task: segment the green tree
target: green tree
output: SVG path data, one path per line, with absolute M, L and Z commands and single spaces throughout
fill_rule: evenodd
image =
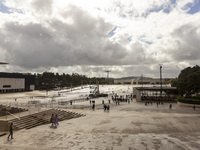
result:
M 84 75 L 80 75 L 76 73 L 71 74 L 73 75 L 65 74 L 59 75 L 57 72 L 56 74 L 49 72 L 45 72 L 42 74 L 37 74 L 36 77 L 36 89 L 41 90 L 50 90 L 54 88 L 61 87 L 71 87 L 71 84 L 73 87 L 82 85 L 83 84 L 96 84 L 98 80 L 99 84 L 105 84 L 109 83 L 104 79 L 106 78 L 98 78 L 92 77 L 94 78 L 89 78 Z
M 177 87 L 178 85 L 178 78 L 174 78 L 176 79 L 172 79 L 168 82 L 170 83 L 172 87 Z
M 181 95 L 184 96 L 182 95 L 191 96 L 193 94 L 198 94 L 200 91 L 200 67 L 197 65 L 193 67 L 188 67 L 182 70 L 178 77 L 178 86 L 177 86 L 179 90 Z

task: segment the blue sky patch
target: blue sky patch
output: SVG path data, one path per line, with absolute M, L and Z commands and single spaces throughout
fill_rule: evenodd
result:
M 116 33 L 113 32 L 117 29 L 117 26 L 115 26 L 112 31 L 111 30 L 108 34 L 111 36 L 112 36 Z
M 174 7 L 176 6 L 176 0 L 170 0 L 170 2 L 160 6 L 154 7 L 153 9 L 149 10 L 148 14 L 144 15 L 145 16 L 146 16 L 153 12 L 158 12 L 163 11 L 165 13 L 169 14 Z
M 5 13 L 10 13 L 9 10 L 9 8 L 4 5 L 2 1 L 0 1 L 0 12 Z
M 143 42 L 149 45 L 153 44 L 152 43 L 152 42 L 144 40 L 140 40 Z
M 186 12 L 189 14 L 194 14 L 200 11 L 200 0 L 197 0 L 197 2 L 196 0 L 194 4 L 190 3 L 186 5 L 187 6 L 185 7 L 190 9 Z
M 130 43 L 132 41 L 132 37 L 128 37 L 127 39 Z

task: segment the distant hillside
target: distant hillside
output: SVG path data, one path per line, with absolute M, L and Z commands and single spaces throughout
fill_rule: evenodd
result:
M 142 78 L 141 76 L 138 77 L 134 76 L 130 76 L 128 77 L 116 78 L 117 79 L 133 79 Z M 147 77 L 143 77 L 144 80 L 145 79 L 151 79 L 153 78 Z

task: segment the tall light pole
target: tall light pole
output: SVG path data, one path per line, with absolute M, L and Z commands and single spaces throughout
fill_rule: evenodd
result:
M 141 75 L 142 88 L 142 98 L 143 96 L 143 75 Z
M 162 102 L 162 64 L 158 64 L 160 65 L 160 98 Z
M 109 70 L 104 71 L 107 72 L 107 80 L 109 84 L 109 72 L 112 72 Z

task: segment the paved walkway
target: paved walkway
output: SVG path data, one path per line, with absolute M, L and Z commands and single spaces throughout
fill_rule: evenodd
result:
M 7 140 L 7 136 L 0 136 L 0 150 L 80 150 L 155 150 L 199 150 L 200 144 L 200 109 L 194 110 L 190 107 L 181 107 L 174 103 L 171 110 L 169 110 L 169 103 L 166 103 L 157 107 L 156 104 L 146 106 L 142 103 L 131 102 L 131 104 L 123 103 L 119 105 L 111 104 L 109 112 L 103 110 L 102 101 L 104 99 L 106 104 L 108 103 L 107 98 L 101 98 L 96 101 L 96 107 L 95 111 L 91 110 L 90 107 L 79 107 L 82 106 L 90 106 L 88 101 L 72 104 L 76 106 L 74 110 L 72 106 L 63 109 L 87 115 L 83 117 L 59 122 L 59 126 L 56 128 L 51 128 L 49 124 L 40 126 L 27 130 L 24 129 L 14 132 L 14 139 L 9 141 Z M 2 102 L 12 102 L 14 98 L 19 97 L 18 102 L 25 101 L 31 96 L 34 96 L 40 94 L 41 96 L 47 93 L 34 91 L 34 93 L 24 93 L 4 95 Z M 106 92 L 107 91 L 111 92 L 114 91 L 121 95 L 132 93 L 132 86 L 116 85 L 118 86 L 110 85 L 108 86 L 100 86 L 100 91 Z M 50 98 L 43 101 L 49 101 Z M 70 95 L 65 95 L 70 98 Z
M 87 116 L 60 122 L 60 125 L 55 129 L 50 128 L 49 125 L 45 125 L 30 129 L 31 130 L 21 130 L 14 133 L 14 140 L 10 141 L 7 141 L 6 136 L 0 137 L 0 150 L 4 150 L 8 149 L 15 150 L 21 150 L 25 149 L 32 150 L 38 149 L 51 150 L 67 149 L 72 150 L 81 149 L 86 150 L 90 149 L 103 150 L 167 150 L 199 150 L 200 142 L 200 110 L 194 111 L 190 108 L 184 107 L 180 107 L 176 104 L 173 104 L 172 110 L 169 110 L 169 104 L 160 105 L 157 108 L 156 104 L 146 106 L 142 103 L 131 102 L 131 104 L 123 103 L 119 105 L 112 105 L 110 112 L 104 112 L 103 107 L 94 111 L 89 109 L 75 109 L 69 110 L 85 114 Z

